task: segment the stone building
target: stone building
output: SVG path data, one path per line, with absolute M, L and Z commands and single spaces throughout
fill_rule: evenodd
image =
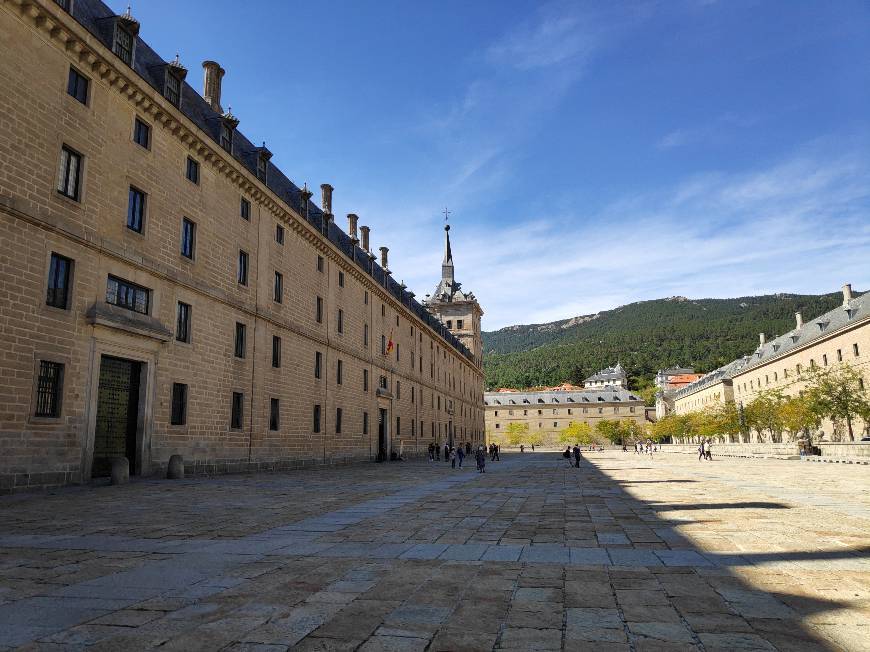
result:
M 624 388 L 614 386 L 593 390 L 569 391 L 513 392 L 485 392 L 484 397 L 487 440 L 499 441 L 510 423 L 518 422 L 527 426 L 529 433 L 541 433 L 544 442 L 551 445 L 558 444 L 558 434 L 572 422 L 584 422 L 593 427 L 601 420 L 629 419 L 645 424 L 645 412 L 643 399 Z
M 848 365 L 858 370 L 865 379 L 870 378 L 868 371 L 870 344 L 870 293 L 855 297 L 848 283 L 843 288 L 843 302 L 841 306 L 809 321 L 805 322 L 801 313 L 795 314 L 795 327 L 789 332 L 770 340 L 762 333 L 759 338 L 759 345 L 753 353 L 730 363 L 678 392 L 675 401 L 675 412 L 682 414 L 703 409 L 717 401 L 734 401 L 738 408 L 748 405 L 761 391 L 777 389 L 788 395 L 798 394 L 806 385 L 804 372 L 814 367 L 832 367 L 838 365 Z M 825 436 L 849 439 L 844 431 L 837 432 L 834 424 L 827 422 L 822 425 Z M 853 427 L 854 433 L 861 433 L 868 426 L 859 421 Z M 750 441 L 755 441 L 756 433 L 752 432 Z
M 655 418 L 660 419 L 674 411 L 674 397 L 677 391 L 690 384 L 700 379 L 703 375 L 694 373 L 694 368 L 677 366 L 658 370 L 654 380 L 656 390 Z
M 593 389 L 607 387 L 627 387 L 628 383 L 627 375 L 624 369 L 618 361 L 615 366 L 602 369 L 591 376 L 585 379 L 583 385 L 585 389 Z
M 484 439 L 483 378 L 479 357 L 390 275 L 386 246 L 378 263 L 371 252 L 369 229 L 349 214 L 346 234 L 331 215 L 332 187 L 324 183 L 320 208 L 272 163 L 270 150 L 247 139 L 239 129 L 240 119 L 222 107 L 220 65 L 205 61 L 203 97 L 186 82 L 187 71 L 178 59 L 166 62 L 138 37 L 140 25 L 129 12 L 119 17 L 99 0 L 13 0 L 0 3 L 0 105 L 6 128 L 0 130 L 0 336 L 0 491 L 81 482 L 105 473 L 111 457 L 127 456 L 133 474 L 161 474 L 171 454 L 183 455 L 188 472 L 271 469 L 412 454 L 434 441 Z M 479 308 L 458 330 L 467 342 L 479 342 Z

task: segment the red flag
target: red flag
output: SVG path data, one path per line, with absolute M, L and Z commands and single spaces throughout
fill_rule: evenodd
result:
M 387 353 L 390 353 L 393 349 L 394 345 L 392 336 L 393 334 L 391 329 L 391 331 L 386 350 Z

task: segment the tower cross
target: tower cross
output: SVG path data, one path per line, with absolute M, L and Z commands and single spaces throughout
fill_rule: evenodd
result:
M 445 217 L 445 222 L 448 222 L 451 211 L 449 211 L 445 206 L 443 213 Z

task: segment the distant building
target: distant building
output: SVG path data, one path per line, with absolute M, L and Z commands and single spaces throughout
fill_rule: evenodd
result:
M 530 433 L 540 433 L 547 444 L 557 444 L 560 432 L 572 422 L 587 422 L 593 427 L 602 419 L 630 419 L 642 424 L 646 421 L 643 399 L 623 387 L 609 387 L 597 390 L 509 392 L 488 392 L 484 393 L 485 415 L 485 427 L 488 441 L 498 441 L 510 423 L 517 422 L 527 425 Z
M 627 387 L 627 374 L 619 362 L 613 367 L 604 368 L 586 379 L 584 383 L 584 389 L 591 389 L 607 387 Z
M 656 419 L 660 419 L 673 412 L 673 401 L 676 391 L 699 379 L 704 375 L 694 373 L 694 367 L 675 367 L 659 370 L 656 375 L 654 383 L 657 388 L 655 414 Z

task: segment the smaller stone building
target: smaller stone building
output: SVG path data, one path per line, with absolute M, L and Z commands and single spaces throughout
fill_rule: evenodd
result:
M 584 389 L 592 389 L 608 387 L 628 387 L 627 375 L 624 369 L 618 361 L 615 366 L 605 368 L 592 375 L 584 380 Z
M 572 422 L 585 422 L 594 428 L 601 420 L 631 419 L 641 424 L 645 422 L 644 402 L 641 398 L 623 387 L 605 387 L 597 390 L 522 392 L 488 392 L 484 394 L 485 414 L 485 429 L 488 441 L 499 441 L 510 423 L 521 423 L 527 425 L 529 434 L 540 433 L 545 444 L 554 445 L 558 443 L 558 434 Z

